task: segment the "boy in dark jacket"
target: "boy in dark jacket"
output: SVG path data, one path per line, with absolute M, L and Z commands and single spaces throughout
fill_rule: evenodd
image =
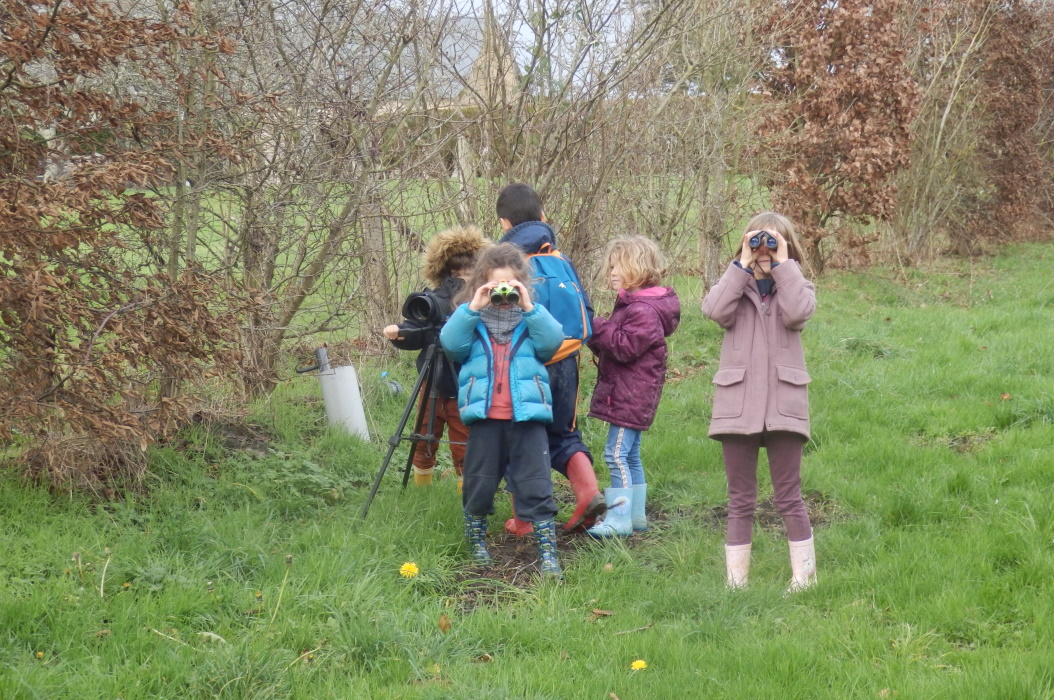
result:
M 433 344 L 437 345 L 432 361 L 444 363 L 439 371 L 435 408 L 434 435 L 437 440 L 442 439 L 444 426 L 449 426 L 450 450 L 460 492 L 462 482 L 463 464 L 468 432 L 460 417 L 457 404 L 458 382 L 458 368 L 440 350 L 439 341 L 440 327 L 427 322 L 408 319 L 400 323 L 387 326 L 383 329 L 384 336 L 401 350 L 419 350 L 417 365 L 419 373 L 424 366 L 426 349 Z M 441 307 L 441 314 L 444 321 L 455 309 L 454 299 L 461 290 L 479 252 L 490 244 L 476 226 L 453 227 L 437 234 L 427 243 L 423 257 L 423 273 L 430 287 L 425 290 Z M 436 458 L 436 443 L 423 441 L 417 443 L 412 460 L 415 486 L 431 485 Z M 423 425 L 428 425 L 427 400 L 423 384 L 419 407 Z
M 576 508 L 563 529 L 571 530 L 590 523 L 605 510 L 604 498 L 599 492 L 591 455 L 577 427 L 577 402 L 579 385 L 578 350 L 565 350 L 547 365 L 553 399 L 553 422 L 547 426 L 551 467 L 568 478 L 575 496 Z M 555 234 L 545 221 L 540 198 L 534 189 L 527 184 L 515 183 L 507 186 L 499 193 L 496 209 L 504 234 L 499 242 L 514 244 L 529 256 L 556 249 Z M 592 321 L 593 310 L 572 263 L 563 257 L 567 263 L 587 318 L 562 318 L 559 309 L 549 309 L 565 329 L 575 323 L 588 325 Z M 522 536 L 531 532 L 531 523 L 518 520 L 514 517 L 505 524 L 506 532 Z M 534 285 L 543 306 L 550 293 L 544 288 L 548 281 L 540 276 Z

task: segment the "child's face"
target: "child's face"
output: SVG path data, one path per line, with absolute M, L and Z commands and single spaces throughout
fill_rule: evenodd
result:
M 614 263 L 610 265 L 609 278 L 609 285 L 611 290 L 618 291 L 624 289 L 628 292 L 636 291 L 634 289 L 626 288 L 625 283 L 624 276 L 618 265 Z

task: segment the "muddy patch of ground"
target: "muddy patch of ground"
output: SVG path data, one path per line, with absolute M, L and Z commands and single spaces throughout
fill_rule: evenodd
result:
M 457 579 L 457 591 L 453 596 L 458 607 L 467 610 L 482 605 L 496 605 L 536 586 L 540 579 L 536 547 L 533 537 L 515 537 L 504 532 L 502 523 L 496 518 L 491 518 L 488 546 L 494 562 L 489 568 L 470 567 Z M 728 507 L 724 505 L 692 510 L 684 509 L 669 512 L 649 503 L 648 518 L 652 530 L 660 530 L 672 520 L 682 518 L 700 520 L 703 526 L 716 531 L 724 531 Z M 821 527 L 847 519 L 847 514 L 826 494 L 816 491 L 803 494 L 812 525 Z M 764 531 L 779 535 L 783 533 L 783 522 L 771 498 L 759 502 L 755 514 L 755 524 Z M 594 541 L 581 529 L 572 533 L 564 532 L 558 524 L 558 549 L 563 562 L 577 550 Z M 567 512 L 573 503 L 573 494 L 562 484 L 556 487 L 555 495 L 562 512 Z M 647 544 L 648 537 L 634 535 L 624 541 L 630 549 Z

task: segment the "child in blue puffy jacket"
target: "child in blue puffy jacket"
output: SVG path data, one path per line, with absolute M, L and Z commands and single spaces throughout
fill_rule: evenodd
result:
M 557 511 L 550 474 L 546 425 L 553 421 L 552 396 L 545 364 L 565 340 L 562 327 L 543 306 L 531 302 L 531 270 L 525 255 L 513 244 L 499 244 L 482 251 L 460 298 L 462 302 L 443 327 L 439 340 L 450 359 L 460 364 L 458 402 L 462 422 L 471 426 L 464 463 L 463 504 L 466 534 L 476 563 L 486 566 L 492 562 L 486 544 L 487 517 L 494 512 L 493 501 L 502 479 L 514 497 L 516 517 L 533 523 L 543 574 L 561 576 L 556 550 L 555 518 Z

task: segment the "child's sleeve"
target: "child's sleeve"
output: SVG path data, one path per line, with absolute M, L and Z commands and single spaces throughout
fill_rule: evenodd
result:
M 594 328 L 594 334 L 588 346 L 601 355 L 608 355 L 620 363 L 629 363 L 638 359 L 658 343 L 662 342 L 665 337 L 661 321 L 655 309 L 644 303 L 631 303 L 620 316 L 618 322 L 608 321 Z
M 785 327 L 791 330 L 801 330 L 815 311 L 816 301 L 814 285 L 808 280 L 804 276 L 799 265 L 792 259 L 772 268 L 772 274 L 779 294 L 781 315 Z
M 564 334 L 562 326 L 543 305 L 536 303 L 531 311 L 523 314 L 523 319 L 527 326 L 528 333 L 534 346 L 537 358 L 543 363 L 549 361 L 561 346 L 564 340 Z
M 458 307 L 444 325 L 440 334 L 440 342 L 447 356 L 455 362 L 462 363 L 468 357 L 474 338 L 474 331 L 480 316 L 479 312 L 470 311 L 467 302 Z
M 391 344 L 398 349 L 403 350 L 421 350 L 427 345 L 426 341 L 430 338 L 434 338 L 434 331 L 430 333 L 420 332 L 426 325 L 413 321 L 405 320 L 397 324 L 403 338 L 399 339 L 390 340 Z
M 702 303 L 702 312 L 723 328 L 727 329 L 731 328 L 734 322 L 738 304 L 748 284 L 753 277 L 751 273 L 734 264 L 730 264 L 721 279 L 708 291 Z

